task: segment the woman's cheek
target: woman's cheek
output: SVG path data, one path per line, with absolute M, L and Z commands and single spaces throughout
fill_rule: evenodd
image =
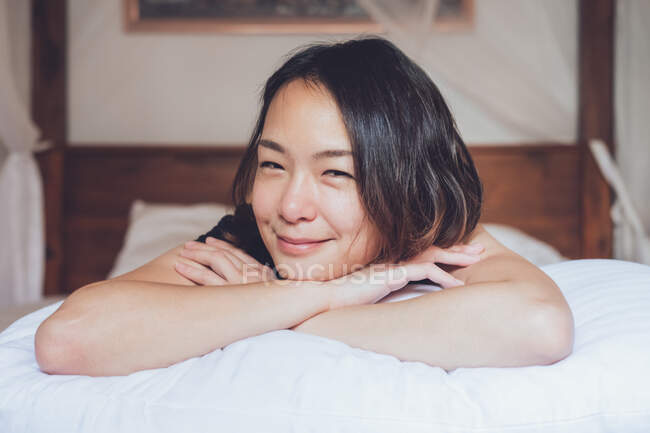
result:
M 334 191 L 325 192 L 320 200 L 322 212 L 327 215 L 330 222 L 340 234 L 356 231 L 360 225 L 363 219 L 364 211 L 358 196 L 348 191 Z
M 272 188 L 265 182 L 260 182 L 256 181 L 253 186 L 252 196 L 251 198 L 253 210 L 257 218 L 264 218 L 272 213 L 273 204 L 275 199 L 273 194 L 277 193 L 277 188 Z

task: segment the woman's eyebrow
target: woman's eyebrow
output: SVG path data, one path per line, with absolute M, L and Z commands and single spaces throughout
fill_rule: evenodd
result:
M 330 157 L 336 157 L 351 156 L 352 152 L 348 150 L 338 150 L 332 149 L 318 152 L 312 155 L 312 159 L 317 160 Z M 258 141 L 258 145 L 285 154 L 286 152 L 285 148 L 277 142 L 270 140 L 266 139 L 262 139 Z

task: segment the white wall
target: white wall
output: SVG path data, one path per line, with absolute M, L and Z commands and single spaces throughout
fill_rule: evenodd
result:
M 122 20 L 122 0 L 69 0 L 68 103 L 68 138 L 71 144 L 115 143 L 166 144 L 244 144 L 247 140 L 258 109 L 258 94 L 265 80 L 281 62 L 284 55 L 301 44 L 319 40 L 345 39 L 351 35 L 244 36 L 211 34 L 125 33 Z M 495 117 L 434 77 L 454 112 L 462 134 L 467 142 L 494 143 L 529 141 L 533 139 L 503 124 Z M 502 23 L 497 26 L 512 25 L 513 37 L 534 41 L 534 27 L 521 22 Z M 477 0 L 477 20 L 494 20 L 495 14 L 484 13 L 496 0 Z M 508 7 L 514 0 L 500 0 L 501 7 Z M 575 48 L 575 40 L 568 40 L 566 46 Z M 477 79 L 482 71 L 476 70 Z

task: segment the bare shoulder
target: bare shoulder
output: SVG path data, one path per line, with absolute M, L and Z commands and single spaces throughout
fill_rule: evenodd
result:
M 184 245 L 180 245 L 167 251 L 149 262 L 134 270 L 110 279 L 113 280 L 121 280 L 144 281 L 193 286 L 197 285 L 194 282 L 182 276 L 175 270 L 174 265 L 176 261 L 188 261 L 179 255 L 180 251 L 183 249 Z
M 467 284 L 483 282 L 495 282 L 513 280 L 549 282 L 548 276 L 536 266 L 498 241 L 486 230 L 482 224 L 478 224 L 470 236 L 467 243 L 481 243 L 485 248 L 481 255 L 481 261 L 466 267 L 454 267 L 448 270 L 453 276 L 462 280 Z

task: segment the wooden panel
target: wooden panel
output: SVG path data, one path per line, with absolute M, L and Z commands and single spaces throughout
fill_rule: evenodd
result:
M 579 38 L 580 42 L 579 63 L 579 104 L 580 108 L 578 137 L 581 154 L 582 202 L 582 215 L 581 224 L 583 228 L 582 256 L 593 258 L 612 258 L 613 231 L 610 213 L 612 192 L 599 170 L 595 161 L 588 147 L 588 140 L 599 137 L 606 143 L 610 151 L 615 155 L 613 102 L 614 26 L 615 0 L 580 0 L 580 23 Z
M 63 230 L 63 193 L 64 149 L 66 137 L 67 110 L 66 85 L 66 0 L 32 0 L 32 102 L 31 106 L 32 118 L 41 131 L 41 139 L 50 141 L 54 149 L 36 155 L 43 180 L 44 190 L 44 201 L 46 257 L 44 286 L 43 290 L 45 295 L 54 295 L 60 291 L 62 279 L 62 267 L 64 259 Z
M 178 203 L 216 202 L 231 203 L 230 192 L 231 183 L 243 152 L 243 147 L 123 147 L 106 146 L 102 147 L 67 147 L 65 182 L 65 240 L 67 247 L 63 292 L 69 292 L 88 283 L 104 279 L 110 270 L 125 236 L 128 214 L 132 201 L 138 198 L 151 202 Z M 470 148 L 485 187 L 485 200 L 483 222 L 494 222 L 514 226 L 553 245 L 568 257 L 580 258 L 578 150 L 576 146 L 541 145 L 537 146 L 476 147 Z
M 116 259 L 117 254 L 122 246 L 127 227 L 128 220 L 123 216 L 116 216 L 108 217 L 97 215 L 88 216 L 70 215 L 66 220 L 64 235 L 69 245 L 66 256 L 64 286 L 68 290 L 62 290 L 62 293 L 68 293 L 89 283 L 105 279 Z
M 64 255 L 63 246 L 63 168 L 64 152 L 62 147 L 53 148 L 35 155 L 42 176 L 44 205 L 43 210 L 45 218 L 45 275 L 43 292 L 46 296 L 58 294 L 62 279 L 62 271 Z
M 67 147 L 65 181 L 65 241 L 68 246 L 66 257 L 62 292 L 70 292 L 88 283 L 104 279 L 110 270 L 125 237 L 129 209 L 135 198 L 151 202 L 189 204 L 201 202 L 231 203 L 230 187 L 244 149 L 240 147 L 222 147 L 218 148 L 194 147 L 93 147 Z
M 517 228 L 552 245 L 569 258 L 580 258 L 579 193 L 578 152 L 576 146 L 552 146 L 483 147 L 474 147 L 470 149 L 484 186 L 485 197 L 481 222 L 506 224 Z

